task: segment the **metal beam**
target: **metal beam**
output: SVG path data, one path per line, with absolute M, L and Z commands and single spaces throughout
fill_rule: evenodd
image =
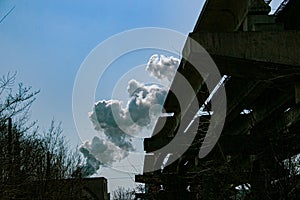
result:
M 234 77 L 246 79 L 251 80 L 260 80 L 279 83 L 292 82 L 299 80 L 300 74 L 300 67 L 296 66 L 274 63 L 270 62 L 258 61 L 240 58 L 211 54 L 214 61 L 218 67 L 221 74 L 225 74 Z
M 255 126 L 261 122 L 274 114 L 275 116 L 279 112 L 286 109 L 286 104 L 292 101 L 293 98 L 292 91 L 287 89 L 286 91 L 271 90 L 270 90 L 263 92 L 265 93 L 258 98 L 255 102 L 247 107 L 245 108 L 251 108 L 250 114 L 239 114 L 233 121 L 226 124 L 223 130 L 223 134 L 228 135 L 235 135 L 246 134 Z
M 235 82 L 231 82 L 229 81 L 225 87 L 226 87 L 227 94 L 228 100 L 228 107 L 227 112 L 226 123 L 230 122 L 240 115 L 241 112 L 249 107 L 264 91 L 267 88 L 268 84 L 258 81 L 242 81 L 241 83 Z M 239 84 L 241 85 L 236 85 Z
M 269 119 L 263 123 L 262 123 L 255 127 L 252 131 L 254 134 L 258 134 L 262 132 L 266 135 L 275 137 L 274 136 L 278 135 L 283 134 L 288 131 L 289 127 L 290 128 L 300 121 L 300 106 L 299 104 L 297 105 L 292 107 L 287 111 L 279 113 L 274 117 Z

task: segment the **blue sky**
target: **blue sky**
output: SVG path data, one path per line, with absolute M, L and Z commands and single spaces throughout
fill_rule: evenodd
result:
M 16 7 L 13 11 L 0 25 L 0 74 L 3 75 L 10 71 L 17 71 L 17 80 L 34 89 L 41 91 L 32 108 L 31 115 L 32 120 L 38 120 L 41 129 L 47 129 L 51 120 L 62 121 L 64 133 L 69 141 L 74 145 L 81 143 L 77 135 L 72 115 L 72 90 L 77 71 L 85 58 L 94 47 L 113 35 L 133 28 L 152 27 L 157 27 L 173 29 L 187 35 L 193 28 L 201 10 L 203 0 L 191 0 L 187 2 L 180 0 L 167 0 L 163 1 L 149 0 L 106 1 L 102 0 L 91 0 L 87 1 L 81 0 L 46 1 L 34 0 L 29 1 L 21 0 L 0 0 L 0 17 L 4 16 L 14 5 Z M 132 186 L 131 180 L 128 175 L 112 170 L 102 170 L 101 175 L 110 177 L 110 189 L 114 189 L 118 185 Z M 97 90 L 97 99 L 109 99 L 116 78 L 110 76 L 121 70 L 112 69 L 104 79 L 106 86 Z M 121 67 L 129 69 L 134 64 L 146 63 L 154 52 L 146 51 L 142 53 L 137 53 L 126 60 Z M 126 62 L 131 64 L 126 66 Z
M 49 125 L 51 120 L 62 121 L 65 135 L 72 145 L 81 144 L 73 122 L 72 111 L 72 92 L 76 74 L 82 62 L 93 48 L 108 38 L 120 32 L 135 28 L 150 27 L 157 27 L 173 29 L 186 35 L 191 32 L 200 13 L 204 0 L 166 0 L 162 1 L 154 0 L 105 0 L 54 0 L 50 1 L 32 0 L 0 0 L 0 17 L 4 16 L 14 5 L 16 7 L 13 11 L 0 25 L 0 76 L 10 72 L 17 71 L 17 80 L 34 89 L 41 91 L 32 108 L 31 116 L 32 120 L 37 120 L 42 129 L 46 129 Z M 124 59 L 120 65 L 121 70 L 117 68 L 111 69 L 103 80 L 106 86 L 99 86 L 96 96 L 97 99 L 110 99 L 111 91 L 121 72 L 125 71 L 138 64 L 146 63 L 154 52 L 150 51 L 134 54 L 130 58 Z M 132 186 L 133 184 L 127 173 L 123 174 L 113 170 L 102 170 L 101 175 L 109 177 L 110 189 L 114 189 L 118 185 Z M 279 0 L 274 0 L 272 5 L 277 7 Z M 112 76 L 119 73 L 117 77 Z
M 39 0 L 24 1 L 2 0 L 0 3 L 0 16 L 3 16 L 11 7 L 16 6 L 14 10 L 2 23 L 0 27 L 0 38 L 1 74 L 5 74 L 9 71 L 18 71 L 18 80 L 37 89 L 42 89 L 33 107 L 32 114 L 32 119 L 38 119 L 42 125 L 48 125 L 50 120 L 54 118 L 58 121 L 62 121 L 66 133 L 72 128 L 71 99 L 73 83 L 78 69 L 83 60 L 94 47 L 109 37 L 120 32 L 133 28 L 148 27 L 148 26 L 170 28 L 186 34 L 191 31 L 200 12 L 201 1 L 192 0 L 189 5 L 181 1 L 142 1 L 138 0 L 118 1 L 81 1 L 77 0 L 51 1 L 37 1 Z M 106 95 L 106 90 L 102 92 Z M 74 133 L 67 133 L 71 135 Z

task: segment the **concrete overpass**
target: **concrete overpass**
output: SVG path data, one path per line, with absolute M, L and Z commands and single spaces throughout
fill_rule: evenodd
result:
M 291 178 L 290 171 L 293 164 L 299 167 L 299 163 L 292 162 L 292 158 L 300 153 L 300 104 L 300 19 L 298 13 L 300 9 L 300 1 L 294 0 L 285 1 L 274 15 L 269 15 L 270 7 L 262 0 L 207 0 L 193 31 L 189 36 L 201 44 L 211 55 L 221 74 L 229 77 L 225 85 L 227 100 L 227 110 L 225 124 L 218 142 L 210 153 L 203 159 L 198 159 L 198 152 L 201 147 L 211 119 L 210 115 L 200 116 L 197 133 L 193 142 L 185 153 L 177 160 L 163 169 L 150 172 L 151 168 L 158 169 L 168 154 L 150 154 L 170 142 L 177 134 L 179 125 L 187 125 L 193 118 L 198 111 L 191 105 L 197 100 L 200 107 L 205 101 L 209 95 L 205 81 L 210 77 L 202 77 L 187 60 L 192 59 L 201 61 L 201 55 L 188 40 L 182 54 L 188 59 L 182 59 L 170 90 L 179 87 L 179 73 L 189 81 L 197 96 L 186 96 L 187 103 L 180 107 L 175 95 L 169 92 L 164 105 L 165 112 L 174 114 L 174 116 L 158 120 L 157 127 L 164 123 L 163 129 L 157 134 L 144 140 L 144 148 L 148 154 L 145 158 L 145 173 L 136 177 L 136 182 L 146 183 L 148 193 L 136 195 L 141 199 L 238 199 L 243 195 L 250 199 L 299 199 L 299 175 L 295 175 Z M 214 112 L 208 103 L 206 110 Z M 247 195 L 240 193 L 242 187 Z M 215 111 L 212 115 L 219 115 Z

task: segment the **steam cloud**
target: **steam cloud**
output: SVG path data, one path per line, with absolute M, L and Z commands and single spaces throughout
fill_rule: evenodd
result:
M 161 80 L 166 79 L 170 81 L 172 81 L 173 78 L 178 67 L 180 60 L 172 56 L 168 57 L 166 57 L 162 55 L 160 55 L 160 57 L 156 54 L 154 55 L 152 55 L 147 65 L 146 69 L 150 74 L 151 75 Z
M 161 111 L 161 106 L 165 99 L 168 89 L 155 84 L 147 85 L 139 82 L 133 79 L 129 81 L 127 91 L 129 95 L 129 99 L 125 106 L 123 106 L 123 102 L 118 100 L 103 100 L 95 103 L 93 110 L 90 114 L 90 118 L 96 130 L 103 134 L 103 138 L 96 136 L 90 141 L 86 142 L 80 146 L 80 151 L 86 159 L 86 163 L 83 167 L 85 176 L 93 175 L 101 166 L 109 166 L 114 162 L 119 161 L 127 157 L 131 151 L 134 151 L 135 149 L 132 143 L 132 139 L 137 133 L 146 128 L 151 128 L 154 124 L 155 120 Z M 153 55 L 149 60 L 146 69 L 151 75 L 159 79 L 166 79 L 171 81 L 175 73 L 179 63 L 179 60 L 173 57 L 167 57 L 163 56 Z

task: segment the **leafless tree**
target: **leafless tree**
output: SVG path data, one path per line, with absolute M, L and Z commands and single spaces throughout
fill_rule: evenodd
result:
M 135 196 L 134 193 L 135 195 L 135 190 L 133 189 L 127 188 L 127 189 L 123 187 L 119 187 L 114 191 L 112 193 L 112 199 L 115 200 L 133 200 Z
M 119 187 L 114 191 L 112 193 L 112 199 L 115 200 L 131 200 L 135 199 L 137 193 L 145 193 L 145 189 L 144 185 L 139 184 L 134 188 L 129 188 Z
M 69 178 L 81 162 L 79 153 L 71 151 L 62 132 L 61 124 L 56 125 L 54 121 L 52 121 L 48 130 L 41 133 L 36 123 L 29 121 L 29 113 L 31 106 L 35 99 L 39 91 L 34 91 L 29 87 L 25 87 L 22 83 L 15 84 L 16 77 L 16 73 L 9 73 L 0 79 L 0 163 L 0 197 L 9 199 L 26 196 L 27 190 L 25 186 L 34 183 L 46 183 L 48 179 L 50 181 L 61 179 Z M 40 187 L 41 194 L 43 194 L 43 187 Z

